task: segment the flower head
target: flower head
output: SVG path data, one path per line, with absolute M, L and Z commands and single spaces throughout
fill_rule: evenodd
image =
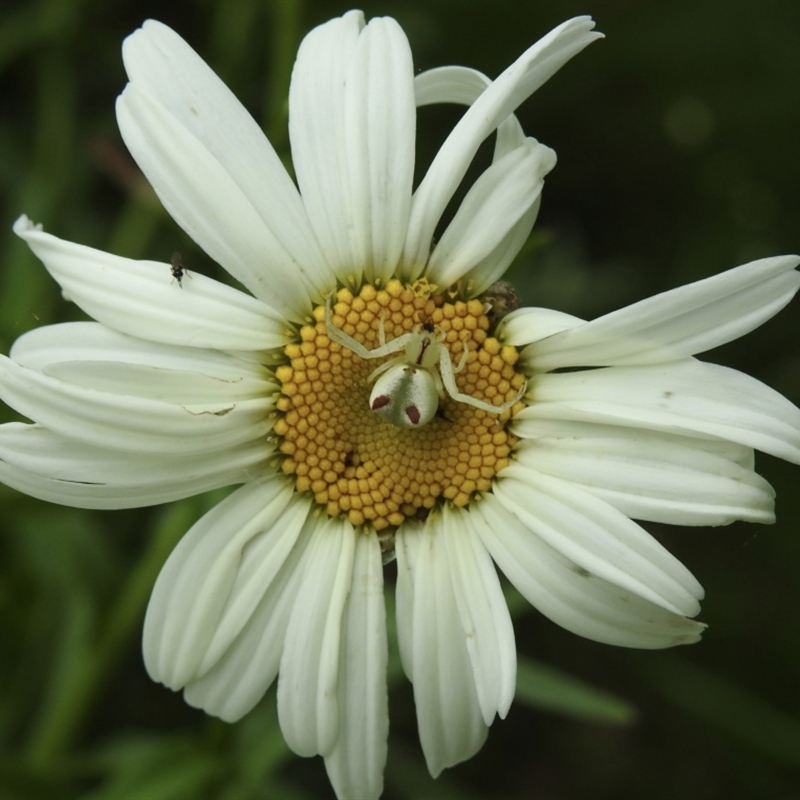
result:
M 598 36 L 585 16 L 564 23 L 531 48 L 494 81 L 467 68 L 449 67 L 414 75 L 408 42 L 396 22 L 351 12 L 310 32 L 298 51 L 288 103 L 296 186 L 260 129 L 225 86 L 177 34 L 152 20 L 125 41 L 123 56 L 130 81 L 116 105 L 123 138 L 170 214 L 202 248 L 250 291 L 249 295 L 196 273 L 186 281 L 180 263 L 135 262 L 57 239 L 23 217 L 14 226 L 73 301 L 97 321 L 42 327 L 23 336 L 0 362 L 0 396 L 34 423 L 0 426 L 0 479 L 46 500 L 91 508 L 123 508 L 165 502 L 217 487 L 243 484 L 191 528 L 166 562 L 153 591 L 145 623 L 144 655 L 150 675 L 212 714 L 234 722 L 252 709 L 277 677 L 280 723 L 289 746 L 300 755 L 321 754 L 339 797 L 377 797 L 381 792 L 388 726 L 382 560 L 398 557 L 397 622 L 402 664 L 414 687 L 422 746 L 432 775 L 478 751 L 496 714 L 505 717 L 514 694 L 516 661 L 513 628 L 494 564 L 545 615 L 580 635 L 618 645 L 656 648 L 697 641 L 704 626 L 694 621 L 703 591 L 692 575 L 632 519 L 691 525 L 773 520 L 771 487 L 752 470 L 754 448 L 800 463 L 800 411 L 779 395 L 742 373 L 696 361 L 693 355 L 742 335 L 782 309 L 800 285 L 796 257 L 768 258 L 640 303 L 591 322 L 537 307 L 507 312 L 509 292 L 493 287 L 531 232 L 554 153 L 523 133 L 513 110 L 568 60 Z M 445 101 L 469 106 L 414 191 L 412 187 L 416 106 Z M 473 184 L 437 243 L 433 234 L 483 139 L 497 131 L 493 163 Z

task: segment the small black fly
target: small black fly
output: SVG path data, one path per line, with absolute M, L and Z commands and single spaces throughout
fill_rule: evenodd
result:
M 181 254 L 176 251 L 171 255 L 171 273 L 174 280 L 177 280 L 179 287 L 182 288 L 182 279 L 185 277 L 191 277 L 189 271 L 184 267 Z

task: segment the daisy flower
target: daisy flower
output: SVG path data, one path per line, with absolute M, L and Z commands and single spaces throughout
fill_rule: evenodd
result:
M 474 70 L 452 66 L 415 75 L 408 41 L 396 22 L 351 12 L 312 31 L 300 46 L 291 81 L 289 126 L 296 185 L 258 126 L 218 78 L 175 32 L 151 20 L 126 40 L 122 53 L 130 81 L 116 104 L 123 139 L 170 214 L 193 239 L 249 291 L 250 295 L 195 273 L 182 281 L 181 265 L 126 259 L 58 239 L 21 216 L 14 227 L 73 301 L 95 320 L 39 328 L 21 337 L 0 361 L 1 399 L 34 422 L 0 426 L 0 480 L 44 500 L 90 508 L 125 508 L 167 502 L 218 487 L 242 484 L 189 530 L 162 568 L 146 614 L 143 655 L 150 675 L 209 713 L 234 722 L 252 709 L 277 677 L 279 721 L 288 745 L 301 756 L 321 754 L 338 797 L 371 798 L 381 794 L 388 728 L 383 561 L 397 556 L 397 623 L 402 666 L 413 683 L 421 743 L 432 776 L 478 751 L 496 714 L 505 717 L 514 694 L 516 661 L 513 629 L 495 564 L 539 611 L 579 635 L 621 646 L 657 648 L 697 641 L 700 584 L 633 519 L 691 525 L 773 520 L 773 491 L 753 470 L 754 448 L 800 463 L 800 409 L 746 375 L 692 357 L 758 327 L 787 303 L 799 287 L 796 256 L 757 261 L 589 322 L 539 307 L 507 312 L 513 297 L 499 279 L 530 234 L 554 152 L 523 133 L 513 111 L 551 75 L 598 36 L 587 16 L 567 21 L 534 45 L 493 82 Z M 416 106 L 446 102 L 469 106 L 412 192 Z M 471 186 L 437 242 L 433 234 L 482 141 L 497 132 L 493 162 Z

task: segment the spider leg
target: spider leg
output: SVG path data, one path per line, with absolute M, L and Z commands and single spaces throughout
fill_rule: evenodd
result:
M 433 369 L 431 371 L 438 394 L 441 399 L 444 399 L 445 395 L 445 390 L 443 385 L 442 380 L 437 370 Z M 440 358 L 441 360 L 441 353 Z
M 449 395 L 458 402 L 467 404 L 489 413 L 500 414 L 509 409 L 522 398 L 527 388 L 527 380 L 521 387 L 514 397 L 500 405 L 496 405 L 477 399 L 468 394 L 459 392 L 455 380 L 455 375 L 448 349 L 443 346 L 440 355 L 440 367 L 442 379 Z
M 469 354 L 469 349 L 466 342 L 463 342 L 463 348 L 458 365 L 453 368 L 453 372 L 457 374 L 461 372 L 466 364 Z M 448 355 L 449 358 L 449 352 Z
M 334 325 L 331 316 L 331 306 L 333 294 L 327 297 L 325 315 L 326 331 L 328 338 L 364 359 L 373 359 L 383 357 L 402 350 L 405 346 L 416 334 L 408 333 L 394 339 L 373 350 L 369 350 L 362 344 Z M 385 339 L 385 332 L 383 338 Z
M 404 356 L 398 356 L 398 357 L 391 359 L 378 367 L 368 376 L 367 383 L 371 383 L 378 377 L 389 369 L 399 364 L 407 363 Z
M 330 294 L 326 300 L 325 314 L 326 332 L 329 339 L 345 348 L 350 350 L 360 357 L 366 359 L 372 358 L 371 352 L 359 342 L 334 325 L 331 316 L 331 305 L 333 294 Z

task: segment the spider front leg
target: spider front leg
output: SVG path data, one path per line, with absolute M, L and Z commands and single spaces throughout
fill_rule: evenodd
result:
M 457 366 L 453 368 L 453 372 L 457 374 L 461 372 L 465 366 L 470 352 L 466 342 L 464 340 L 462 343 L 463 350 Z M 446 356 L 449 360 L 449 351 Z M 441 348 L 445 349 L 444 344 Z
M 363 359 L 372 359 L 379 358 L 401 351 L 413 337 L 414 333 L 408 333 L 394 339 L 385 344 L 385 333 L 381 337 L 384 343 L 380 346 L 372 350 L 368 350 L 365 346 L 333 324 L 331 316 L 331 305 L 334 294 L 330 294 L 326 300 L 325 316 L 326 332 L 329 339 L 354 353 Z M 383 323 L 381 319 L 380 330 L 383 334 Z
M 439 362 L 442 380 L 450 397 L 459 402 L 467 404 L 492 414 L 500 414 L 510 409 L 523 397 L 527 387 L 527 380 L 521 387 L 514 397 L 500 405 L 495 405 L 478 399 L 459 391 L 455 381 L 455 372 L 461 370 L 466 362 L 466 358 L 462 355 L 458 370 L 454 370 L 449 352 L 443 344 L 439 356 Z

